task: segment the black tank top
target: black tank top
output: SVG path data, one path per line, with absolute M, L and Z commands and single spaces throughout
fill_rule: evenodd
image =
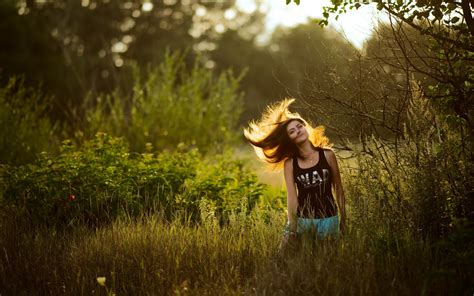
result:
M 330 167 L 325 157 L 323 148 L 317 147 L 317 150 L 319 154 L 319 159 L 317 164 L 309 168 L 300 168 L 296 156 L 293 159 L 293 174 L 295 182 L 297 186 L 298 196 L 298 217 L 305 218 L 323 218 L 337 215 L 337 208 L 331 189 L 332 179 Z

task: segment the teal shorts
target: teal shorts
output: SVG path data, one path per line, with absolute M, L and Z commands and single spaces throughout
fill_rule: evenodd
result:
M 339 233 L 339 219 L 338 214 L 334 216 L 325 218 L 316 219 L 306 218 L 298 218 L 297 233 L 302 234 L 308 232 L 313 232 L 317 234 L 319 238 L 325 238 L 326 236 L 333 235 L 337 236 Z M 285 229 L 285 234 L 289 234 L 289 225 L 287 222 Z

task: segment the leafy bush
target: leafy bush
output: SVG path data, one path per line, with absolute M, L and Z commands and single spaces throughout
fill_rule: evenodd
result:
M 99 133 L 94 140 L 87 142 L 79 148 L 65 141 L 58 156 L 52 157 L 43 152 L 36 163 L 18 167 L 3 167 L 3 197 L 5 205 L 30 218 L 32 223 L 51 225 L 72 225 L 85 223 L 95 225 L 109 222 L 119 216 L 128 215 L 134 216 L 145 211 L 161 209 L 170 220 L 177 212 L 184 212 L 193 222 L 200 219 L 200 206 L 204 199 L 215 208 L 215 216 L 224 221 L 232 211 L 250 211 L 264 191 L 264 186 L 257 182 L 256 176 L 243 167 L 243 163 L 230 159 L 229 155 L 221 155 L 212 160 L 206 160 L 195 150 L 186 152 L 180 151 L 156 154 L 149 152 L 141 154 L 129 153 L 127 147 L 122 139 Z
M 47 108 L 47 98 L 42 94 L 34 90 L 25 87 L 22 80 L 17 78 L 11 78 L 6 86 L 0 88 L 0 132 L 2 136 L 0 139 L 0 163 L 13 164 L 11 165 L 24 164 L 33 161 L 36 154 L 42 151 L 48 151 L 52 144 L 56 144 L 54 140 L 53 133 L 56 127 L 49 120 L 45 115 Z
M 143 152 L 146 143 L 151 143 L 156 149 L 175 149 L 177 145 L 181 143 L 187 146 L 197 147 L 202 151 L 215 151 L 222 152 L 225 146 L 237 142 L 240 133 L 237 129 L 238 120 L 242 111 L 242 100 L 238 90 L 240 77 L 234 77 L 231 71 L 224 72 L 216 77 L 212 71 L 204 67 L 201 59 L 197 59 L 192 69 L 186 69 L 182 54 L 177 53 L 166 55 L 163 62 L 156 68 L 149 69 L 143 77 L 137 67 L 132 67 L 134 84 L 132 94 L 126 95 L 117 90 L 110 96 L 102 96 L 98 98 L 96 103 L 91 101 L 96 98 L 89 97 L 85 104 L 85 132 L 87 137 L 92 137 L 98 131 L 126 138 L 132 151 Z
M 196 178 L 186 180 L 186 187 L 185 196 L 196 198 L 197 196 L 200 201 L 199 207 L 203 206 L 203 200 L 211 209 L 215 209 L 214 216 L 222 222 L 226 222 L 231 213 L 249 213 L 256 205 L 258 201 L 267 191 L 267 187 L 263 184 L 258 182 L 257 176 L 246 168 L 243 161 L 234 159 L 232 155 L 228 152 L 203 162 L 197 171 Z M 200 210 L 195 207 L 193 212 L 202 214 Z

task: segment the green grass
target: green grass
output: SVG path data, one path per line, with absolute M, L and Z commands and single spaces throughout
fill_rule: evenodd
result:
M 450 284 L 441 280 L 432 281 L 433 270 L 439 270 L 441 265 L 435 250 L 426 243 L 407 240 L 400 240 L 392 244 L 352 229 L 346 236 L 338 240 L 314 241 L 303 239 L 283 253 L 278 252 L 284 218 L 280 213 L 271 213 L 267 215 L 233 216 L 228 226 L 221 227 L 212 219 L 201 225 L 186 224 L 180 219 L 168 223 L 157 214 L 132 221 L 117 221 L 108 227 L 99 229 L 77 228 L 70 232 L 60 233 L 45 229 L 32 229 L 2 220 L 1 224 L 2 236 L 0 242 L 0 295 L 83 295 L 115 293 L 119 295 L 293 295 L 440 295 L 450 291 Z M 106 277 L 105 287 L 98 284 L 97 277 Z
M 419 240 L 406 224 L 397 222 L 398 212 L 388 211 L 378 201 L 379 193 L 384 191 L 373 186 L 360 187 L 348 172 L 343 178 L 347 185 L 348 230 L 345 236 L 335 240 L 315 241 L 306 237 L 299 240 L 284 252 L 278 251 L 285 219 L 285 200 L 282 185 L 270 186 L 261 197 L 253 210 L 243 210 L 234 215 L 231 210 L 225 220 L 217 219 L 215 211 L 203 203 L 193 221 L 177 213 L 172 220 L 172 213 L 187 211 L 184 207 L 172 212 L 146 207 L 140 216 L 123 214 L 98 228 L 91 228 L 90 224 L 77 223 L 72 226 L 53 228 L 46 223 L 34 225 L 22 211 L 21 205 L 0 206 L 0 295 L 242 295 L 471 295 L 474 291 L 474 231 L 468 227 L 461 231 L 454 231 L 462 221 L 453 224 L 451 235 L 435 242 Z M 250 150 L 240 149 L 236 158 L 244 159 L 254 157 Z M 215 182 L 222 171 L 220 167 L 208 179 Z M 261 178 L 265 173 L 255 160 L 254 166 Z M 346 159 L 340 162 L 344 174 L 350 164 Z M 39 215 L 47 221 L 58 218 L 53 215 Z M 221 197 L 210 185 L 209 192 Z M 175 200 L 177 195 L 170 195 L 168 200 Z M 235 185 L 234 190 L 248 185 Z M 366 189 L 362 195 L 356 189 Z M 97 279 L 106 279 L 102 285 Z M 38 178 L 32 178 L 32 182 L 38 182 Z M 224 226 L 219 224 L 228 221 Z

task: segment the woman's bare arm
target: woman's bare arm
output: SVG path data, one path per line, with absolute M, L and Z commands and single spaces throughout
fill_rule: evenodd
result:
M 325 150 L 326 158 L 330 167 L 333 178 L 333 185 L 335 190 L 336 196 L 336 200 L 337 202 L 341 220 L 340 221 L 340 229 L 343 234 L 345 230 L 346 215 L 345 202 L 345 196 L 341 179 L 340 172 L 335 154 L 332 150 Z
M 292 159 L 287 159 L 284 164 L 284 174 L 287 191 L 287 204 L 288 216 L 289 226 L 290 226 L 289 230 L 296 233 L 297 227 L 297 210 L 298 204 L 296 188 L 293 175 L 293 166 Z

